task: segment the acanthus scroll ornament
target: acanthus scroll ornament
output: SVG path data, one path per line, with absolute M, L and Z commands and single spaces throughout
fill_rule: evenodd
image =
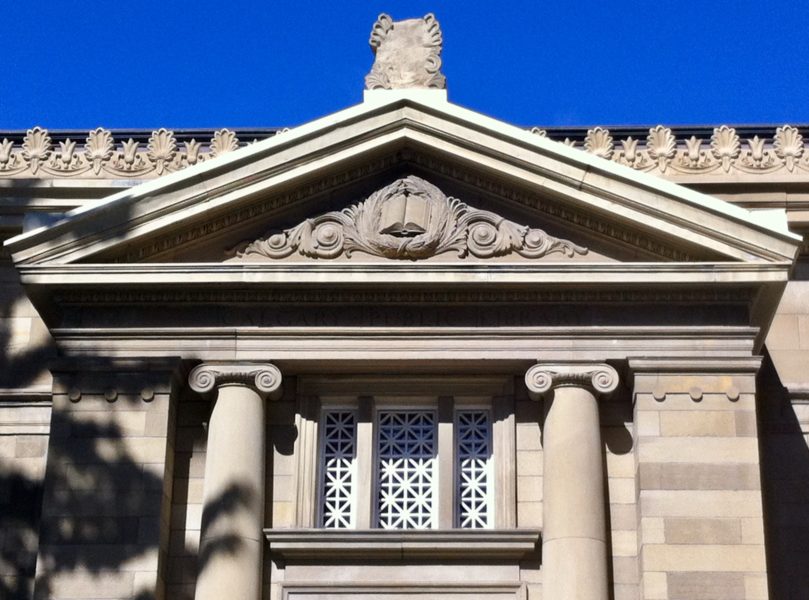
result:
M 371 70 L 365 78 L 365 89 L 437 88 L 442 89 L 446 88 L 445 77 L 440 71 L 441 64 L 442 34 L 439 23 L 433 14 L 427 14 L 422 18 L 394 22 L 388 14 L 381 14 L 373 26 L 369 42 L 375 55 L 375 60 Z
M 604 363 L 537 363 L 528 369 L 525 376 L 525 381 L 530 396 L 534 399 L 539 399 L 555 388 L 565 386 L 584 387 L 591 390 L 598 395 L 608 394 L 616 390 L 620 379 L 617 371 L 609 365 Z
M 241 245 L 235 250 L 239 259 L 252 255 L 275 259 L 285 258 L 296 252 L 309 258 L 332 259 L 344 254 L 348 259 L 356 252 L 393 259 L 418 260 L 453 251 L 461 258 L 471 255 L 480 258 L 490 258 L 515 253 L 527 258 L 537 258 L 557 252 L 569 257 L 586 254 L 588 250 L 571 242 L 553 237 L 541 230 L 517 224 L 494 213 L 473 208 L 455 198 L 448 197 L 435 186 L 413 175 L 398 180 L 374 193 L 364 201 L 343 210 L 328 213 L 305 221 L 296 226 Z
M 225 385 L 241 385 L 252 388 L 261 395 L 274 399 L 280 398 L 282 378 L 280 370 L 274 365 L 267 363 L 244 363 L 208 362 L 197 366 L 190 373 L 188 379 L 191 389 L 198 393 L 205 394 L 211 392 L 217 387 Z

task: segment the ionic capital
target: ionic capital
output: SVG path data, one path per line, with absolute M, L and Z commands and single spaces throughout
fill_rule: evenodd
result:
M 614 368 L 604 363 L 538 363 L 527 370 L 525 380 L 530 396 L 536 400 L 540 398 L 551 390 L 560 387 L 580 387 L 588 389 L 597 395 L 608 394 L 617 388 L 619 381 L 619 375 Z
M 219 387 L 230 385 L 238 385 L 251 388 L 261 395 L 274 399 L 280 397 L 282 377 L 280 370 L 274 365 L 267 363 L 242 363 L 220 362 L 207 362 L 196 367 L 190 372 L 188 380 L 191 389 L 199 393 L 208 393 Z

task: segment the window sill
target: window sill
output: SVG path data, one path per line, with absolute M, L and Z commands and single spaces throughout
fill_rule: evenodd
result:
M 396 559 L 400 560 L 428 558 L 463 559 L 469 558 L 488 559 L 520 559 L 537 549 L 541 534 L 539 530 L 510 529 L 506 530 L 333 530 L 320 529 L 265 529 L 264 533 L 273 554 L 284 559 L 303 559 L 320 558 L 339 559 L 356 558 L 385 560 Z

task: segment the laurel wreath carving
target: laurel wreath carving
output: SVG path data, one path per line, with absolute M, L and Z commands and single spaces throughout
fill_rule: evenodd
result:
M 494 213 L 473 208 L 457 199 L 446 196 L 439 188 L 413 175 L 399 179 L 374 193 L 365 200 L 340 211 L 331 212 L 312 218 L 284 231 L 272 232 L 257 240 L 242 244 L 234 250 L 237 257 L 258 256 L 279 260 L 295 253 L 311 258 L 330 259 L 343 255 L 350 259 L 356 252 L 393 259 L 419 260 L 454 251 L 461 258 L 467 257 L 490 258 L 515 253 L 527 258 L 537 258 L 556 253 L 569 257 L 586 254 L 588 250 L 569 241 L 552 237 L 542 230 L 514 223 Z M 388 232 L 383 221 L 386 203 L 403 200 L 427 206 L 421 232 L 402 235 Z

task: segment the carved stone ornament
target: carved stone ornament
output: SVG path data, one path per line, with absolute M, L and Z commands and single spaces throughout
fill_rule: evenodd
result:
M 525 376 L 525 380 L 530 396 L 534 399 L 539 399 L 554 388 L 566 386 L 583 387 L 588 388 L 598 395 L 611 393 L 617 388 L 619 381 L 619 375 L 613 367 L 603 363 L 579 363 L 557 364 L 539 363 L 529 368 Z
M 732 174 L 769 176 L 775 172 L 794 181 L 805 181 L 809 170 L 809 138 L 805 129 L 787 125 L 775 128 L 772 135 L 742 138 L 735 128 L 725 125 L 711 129 L 712 133 L 703 132 L 701 137 L 693 135 L 686 139 L 678 139 L 672 129 L 661 125 L 650 129 L 646 138 L 614 138 L 608 129 L 599 127 L 588 130 L 583 139 L 571 139 L 564 134 L 533 127 L 528 131 L 634 169 L 659 174 L 676 180 L 679 175 L 711 176 L 720 170 Z M 55 140 L 45 128 L 34 127 L 15 139 L 0 136 L 0 179 L 56 178 L 107 179 L 150 179 L 207 161 L 257 140 L 238 140 L 235 132 L 225 129 L 205 133 L 203 139 L 189 139 L 187 135 L 181 140 L 171 131 L 164 129 L 153 130 L 146 143 L 113 135 L 112 131 L 100 128 L 89 131 L 84 144 L 72 139 Z M 289 130 L 283 129 L 262 133 L 257 139 L 280 135 Z
M 558 252 L 568 257 L 587 254 L 587 249 L 568 241 L 555 238 L 541 230 L 519 225 L 494 213 L 473 208 L 455 198 L 445 196 L 437 187 L 415 176 L 409 176 L 398 180 L 374 193 L 366 200 L 341 211 L 330 212 L 305 221 L 294 227 L 236 247 L 236 255 L 241 258 L 254 255 L 275 259 L 284 258 L 296 252 L 307 257 L 329 259 L 345 254 L 348 259 L 356 252 L 393 259 L 414 260 L 425 259 L 454 250 L 461 259 L 470 255 L 480 258 L 488 258 L 515 253 L 527 258 L 537 258 Z
M 365 79 L 366 89 L 435 88 L 442 89 L 446 87 L 445 77 L 440 72 L 441 63 L 442 35 L 439 24 L 433 14 L 427 14 L 422 18 L 394 22 L 388 14 L 381 14 L 372 28 L 370 44 L 375 56 L 375 60 L 371 70 Z
M 221 363 L 209 362 L 197 366 L 190 372 L 188 380 L 192 390 L 202 394 L 208 393 L 219 387 L 227 385 L 242 385 L 253 389 L 260 394 L 275 399 L 280 396 L 282 377 L 279 369 L 272 364 L 238 363 Z

